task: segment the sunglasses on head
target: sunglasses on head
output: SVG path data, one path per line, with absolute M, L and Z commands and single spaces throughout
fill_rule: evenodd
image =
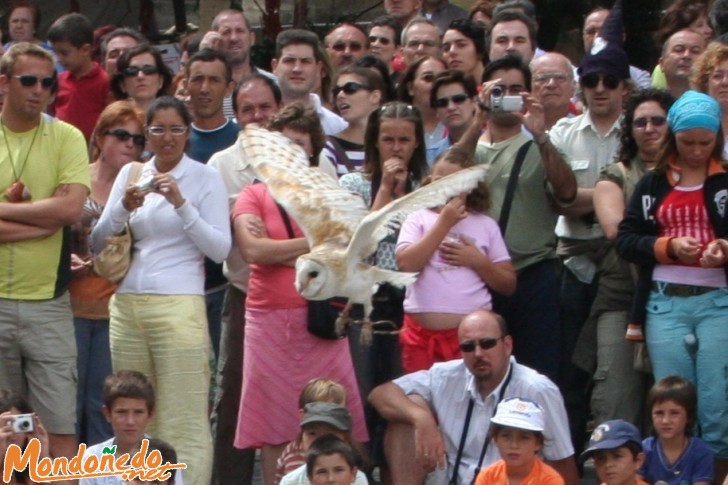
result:
M 450 101 L 457 105 L 463 104 L 467 100 L 471 97 L 465 93 L 456 94 L 451 96 L 442 97 L 437 99 L 433 102 L 433 107 L 438 108 L 443 108 L 447 107 Z
M 383 46 L 387 46 L 391 44 L 391 39 L 382 36 L 378 36 L 370 35 L 368 38 L 369 42 L 373 44 L 374 43 L 378 42 L 382 44 Z
M 153 65 L 145 65 L 141 67 L 137 66 L 130 66 L 124 69 L 123 73 L 124 77 L 133 77 L 137 76 L 141 72 L 147 76 L 159 73 L 158 67 Z
M 666 117 L 662 116 L 652 116 L 650 117 L 642 117 L 634 119 L 633 124 L 634 128 L 645 128 L 649 122 L 653 127 L 661 127 L 667 123 Z
M 107 130 L 104 135 L 109 135 L 113 136 L 123 143 L 131 139 L 133 140 L 133 144 L 142 147 L 145 145 L 145 139 L 144 135 L 140 134 L 133 134 L 123 129 L 118 129 L 114 130 Z
M 488 350 L 494 348 L 503 337 L 497 338 L 484 338 L 477 341 L 469 341 L 461 342 L 459 345 L 461 352 L 466 353 L 473 352 L 477 346 L 484 350 Z
M 336 85 L 332 91 L 335 98 L 342 90 L 345 94 L 350 95 L 358 92 L 363 89 L 369 90 L 370 88 L 363 84 L 351 81 L 341 85 Z
M 581 78 L 581 83 L 583 87 L 592 89 L 597 87 L 600 81 L 600 79 L 605 88 L 612 90 L 617 89 L 620 85 L 621 79 L 614 75 L 610 74 L 589 73 Z
M 56 83 L 56 79 L 53 77 L 45 77 L 41 78 L 37 76 L 31 75 L 15 75 L 14 78 L 18 79 L 21 85 L 25 87 L 31 87 L 35 86 L 39 81 L 42 88 L 45 89 L 50 89 L 54 87 Z

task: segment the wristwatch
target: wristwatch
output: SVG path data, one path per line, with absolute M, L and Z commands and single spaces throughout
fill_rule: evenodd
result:
M 550 140 L 549 131 L 545 131 L 543 135 L 539 136 L 538 138 L 534 138 L 535 143 L 539 146 L 543 146 L 544 144 Z

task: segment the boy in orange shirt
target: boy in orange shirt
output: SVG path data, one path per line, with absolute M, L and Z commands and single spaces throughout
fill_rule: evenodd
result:
M 544 412 L 537 403 L 517 398 L 509 398 L 498 404 L 495 416 L 491 420 L 491 433 L 492 439 L 502 458 L 478 474 L 475 485 L 564 485 L 564 481 L 559 473 L 541 460 L 537 455 L 543 446 Z

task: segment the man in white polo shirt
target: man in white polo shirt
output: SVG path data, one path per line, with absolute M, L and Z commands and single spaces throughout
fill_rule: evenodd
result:
M 578 478 L 564 405 L 558 389 L 548 378 L 525 366 L 518 364 L 511 355 L 513 340 L 507 333 L 506 324 L 502 317 L 490 311 L 479 310 L 464 317 L 458 328 L 458 337 L 463 359 L 433 365 L 429 370 L 416 372 L 377 387 L 370 393 L 369 400 L 383 417 L 389 421 L 389 428 L 385 437 L 385 451 L 390 467 L 392 482 L 399 484 L 423 484 L 429 471 L 438 475 L 428 479 L 428 483 L 470 484 L 477 471 L 499 460 L 498 450 L 487 442 L 490 420 L 499 401 L 511 397 L 519 397 L 536 402 L 544 409 L 546 421 L 544 455 L 546 461 L 564 477 L 566 485 L 578 485 Z

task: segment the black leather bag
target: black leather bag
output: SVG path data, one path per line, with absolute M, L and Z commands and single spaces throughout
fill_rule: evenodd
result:
M 334 340 L 341 339 L 346 337 L 346 325 L 340 325 L 338 329 L 336 323 L 347 303 L 347 298 L 335 297 L 330 299 L 318 301 L 308 301 L 308 317 L 307 328 L 308 332 L 320 338 L 325 339 Z

